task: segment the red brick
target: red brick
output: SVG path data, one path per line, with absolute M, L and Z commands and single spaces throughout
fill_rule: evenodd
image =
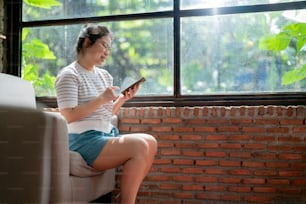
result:
M 229 120 L 225 119 L 221 119 L 219 118 L 217 119 L 211 118 L 210 117 L 208 121 L 207 119 L 207 124 L 211 125 L 211 124 L 215 125 L 216 124 L 221 125 L 219 124 L 226 125 L 224 124 L 229 124 Z
M 239 132 L 240 131 L 239 128 L 240 127 L 230 126 L 225 127 L 221 126 L 223 127 L 218 127 L 217 130 L 217 132 L 224 132 L 228 133 Z
M 179 193 L 173 193 L 173 197 L 175 198 L 186 199 L 193 199 L 194 197 L 194 193 L 185 192 L 181 192 Z
M 159 185 L 159 188 L 165 190 L 171 190 L 172 188 L 172 190 L 176 189 L 180 189 L 181 187 L 181 185 L 180 184 L 168 183 L 163 183 Z
M 180 150 L 174 149 L 161 149 L 160 151 L 160 155 L 164 155 L 166 156 L 173 155 L 171 156 L 176 155 L 180 155 L 181 154 Z
M 254 175 L 259 176 L 276 176 L 277 175 L 277 171 L 275 170 L 271 170 L 273 169 L 269 170 L 256 170 L 254 171 Z
M 294 170 L 290 171 L 286 171 L 282 170 L 278 172 L 280 173 L 279 174 L 280 176 L 289 177 L 295 177 L 304 175 L 304 172 L 302 171 L 292 171 Z
M 255 127 L 243 127 L 242 130 L 242 132 L 247 133 L 264 133 L 265 132 L 265 128 Z
M 261 159 L 273 159 L 273 160 L 277 158 L 276 153 L 272 153 L 258 152 L 253 152 L 252 155 L 254 158 Z
M 148 175 L 146 178 L 146 180 L 151 181 L 169 181 L 170 179 L 170 177 L 169 176 L 161 175 Z
M 159 127 L 161 126 L 157 127 L 154 127 L 156 126 L 152 127 L 152 131 L 157 132 L 169 132 L 173 129 L 170 127 Z
M 225 191 L 226 189 L 226 187 L 221 185 L 205 185 L 205 191 Z
M 302 158 L 302 154 L 280 154 L 279 157 L 280 159 L 289 160 L 301 160 Z
M 184 168 L 183 171 L 184 173 L 193 174 L 202 174 L 203 172 L 202 168 Z
M 121 120 L 120 118 L 120 123 L 137 124 L 140 124 L 140 120 L 135 118 L 122 118 Z
M 220 146 L 216 143 L 201 143 L 197 145 L 199 146 L 198 147 L 205 150 L 206 149 L 214 149 L 219 147 Z
M 177 167 L 164 167 L 160 168 L 160 171 L 166 173 L 180 173 L 181 171 L 181 169 Z
M 179 140 L 180 137 L 177 135 L 160 135 L 157 137 L 161 140 Z
M 228 172 L 232 175 L 250 175 L 251 173 L 252 172 L 248 169 L 234 169 L 236 170 L 231 170 Z
M 204 193 L 206 192 L 202 193 L 197 193 L 196 196 L 197 199 L 208 200 L 220 200 L 220 194 L 216 194 L 209 192 Z
M 247 161 L 243 161 L 242 164 L 243 167 L 259 168 L 261 168 L 265 166 L 265 163 L 263 162 Z
M 226 140 L 226 136 L 224 135 L 207 135 L 206 138 L 206 140 L 217 141 Z
M 161 120 L 159 119 L 142 119 L 141 122 L 141 124 L 152 124 L 152 125 L 156 124 L 160 124 L 161 122 Z
M 131 126 L 130 128 L 130 132 L 149 132 L 151 129 L 151 127 L 145 126 Z
M 286 168 L 290 165 L 286 162 L 266 162 L 265 165 L 266 167 L 273 168 Z
M 299 185 L 306 186 L 306 178 L 302 178 L 304 179 L 297 179 L 293 181 L 294 186 L 295 185 Z
M 295 194 L 301 194 L 302 190 L 301 188 L 295 187 L 283 187 L 279 189 L 280 192 L 286 194 L 294 195 Z
M 197 176 L 195 179 L 196 182 L 207 183 L 213 183 L 217 182 L 217 178 L 216 177 L 204 176 Z
M 171 164 L 171 160 L 169 159 L 154 159 L 154 164 L 156 165 L 167 164 Z
M 282 119 L 281 121 L 280 119 L 280 124 L 283 125 L 303 125 L 303 120 L 301 119 Z
M 175 148 L 184 149 L 196 149 L 197 148 L 197 144 L 193 142 L 185 142 L 183 143 L 177 143 L 175 144 Z
M 223 161 L 219 161 L 219 165 L 222 166 L 230 166 L 239 167 L 240 165 L 240 161 L 235 161 L 221 160 Z
M 226 149 L 240 149 L 241 148 L 241 144 L 231 143 L 223 143 L 225 144 L 221 144 L 220 147 Z
M 194 164 L 194 160 L 186 159 L 174 159 L 173 162 L 174 165 L 193 165 Z
M 212 133 L 216 132 L 216 128 L 214 127 L 195 127 L 194 130 L 195 132 L 206 133 Z
M 228 155 L 232 158 L 251 158 L 251 153 L 249 152 L 230 152 L 230 155 Z
M 181 132 L 179 133 L 186 132 L 193 132 L 193 128 L 189 127 L 174 127 L 173 130 L 175 132 Z
M 262 195 L 248 195 L 244 197 L 244 200 L 249 202 L 264 203 L 268 203 L 266 202 L 270 203 L 271 199 L 271 198 L 268 197 L 268 196 L 264 194 Z
M 262 125 L 275 125 L 279 124 L 279 120 L 277 119 L 256 119 L 255 124 Z
M 173 176 L 173 181 L 184 182 L 192 182 L 193 181 L 193 177 L 191 176 L 182 175 L 178 176 Z
M 162 118 L 162 123 L 165 124 L 165 123 L 168 124 L 166 123 L 173 124 L 182 123 L 182 119 L 180 118 L 164 118 L 163 120 Z
M 251 136 L 249 135 L 230 135 L 229 137 L 228 135 L 228 140 L 232 141 L 236 141 L 237 139 L 237 141 L 250 140 Z
M 293 129 L 293 133 L 306 133 L 306 127 L 294 127 Z
M 291 182 L 287 179 L 268 179 L 267 182 L 268 184 L 279 185 L 287 185 Z
M 202 140 L 202 136 L 200 135 L 183 135 L 182 138 L 182 140 L 187 141 L 185 140 L 195 141 Z
M 158 148 L 170 148 L 174 147 L 174 144 L 170 142 L 160 141 L 158 143 Z
M 227 177 L 225 178 L 219 178 L 219 182 L 224 183 L 232 183 L 239 184 L 241 181 L 241 179 L 236 177 Z
M 192 125 L 196 125 L 194 126 L 199 125 L 206 125 L 207 124 L 206 120 L 202 119 L 186 119 L 185 122 L 185 124 Z
M 231 119 L 231 123 L 234 125 L 247 124 L 252 124 L 253 123 L 253 119 L 249 118 L 240 118 L 238 119 Z
M 289 128 L 285 127 L 276 127 L 274 128 L 267 128 L 267 132 L 270 133 L 274 133 L 275 134 L 280 133 L 285 134 L 283 133 L 288 133 L 289 132 Z
M 230 186 L 228 189 L 228 191 L 233 192 L 246 193 L 251 192 L 251 187 L 245 186 Z
M 248 143 L 250 144 L 243 144 L 243 148 L 248 149 L 258 149 L 256 150 L 262 149 L 266 149 L 266 144 L 252 143 Z
M 213 166 L 217 165 L 218 162 L 214 160 L 196 160 L 196 165 L 199 166 Z
M 223 169 L 208 169 L 208 168 L 204 170 L 204 173 L 207 174 L 213 174 L 220 175 L 228 173 Z
M 265 183 L 265 179 L 261 178 L 246 178 L 242 180 L 243 183 L 248 184 L 264 184 Z
M 234 194 L 222 194 L 220 199 L 226 201 L 240 201 L 242 199 L 240 195 Z
M 224 152 L 206 152 L 205 155 L 207 157 L 225 157 L 226 155 L 226 153 Z
M 182 189 L 188 191 L 202 191 L 203 190 L 203 186 L 201 185 L 183 185 Z
M 201 151 L 183 151 L 182 154 L 183 156 L 194 157 L 203 157 L 204 155 L 205 154 Z
M 277 190 L 273 187 L 254 187 L 253 190 L 254 192 L 259 193 L 275 193 L 276 191 Z

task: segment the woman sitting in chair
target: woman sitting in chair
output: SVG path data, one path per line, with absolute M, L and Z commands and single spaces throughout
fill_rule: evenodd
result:
M 122 105 L 128 100 L 134 97 L 140 85 L 136 85 L 125 94 L 120 94 L 118 97 L 115 92 L 119 88 L 113 85 L 113 78 L 106 70 L 96 67 L 102 65 L 110 54 L 112 39 L 112 34 L 106 27 L 98 25 L 86 25 L 80 32 L 76 46 L 77 59 L 69 65 L 63 68 L 58 75 L 55 84 L 58 105 L 61 113 L 67 121 L 69 133 L 69 144 L 70 150 L 79 152 L 87 163 L 89 165 L 98 170 L 104 170 L 117 167 L 123 164 L 123 170 L 120 182 L 121 202 L 131 204 L 135 203 L 137 192 L 144 178 L 150 169 L 157 150 L 157 143 L 154 137 L 148 134 L 130 134 L 120 135 L 118 129 L 111 125 L 111 121 L 112 115 L 117 113 Z

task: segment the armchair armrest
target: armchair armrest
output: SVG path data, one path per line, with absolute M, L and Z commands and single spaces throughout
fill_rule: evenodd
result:
M 52 139 L 50 129 L 50 118 L 43 113 L 33 109 L 13 107 L 0 106 L 0 175 L 0 203 L 22 203 L 26 202 L 31 203 L 49 203 L 49 193 L 51 182 L 51 163 L 49 159 L 52 151 L 51 142 Z

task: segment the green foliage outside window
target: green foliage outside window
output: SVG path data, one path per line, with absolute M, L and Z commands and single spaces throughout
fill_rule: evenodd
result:
M 259 59 L 267 59 L 267 64 L 273 72 L 269 72 L 262 89 L 246 86 L 246 90 L 253 93 L 263 91 L 297 91 L 305 89 L 306 68 L 305 61 L 306 24 L 284 20 L 285 24 L 268 24 L 264 18 L 251 30 L 247 30 L 250 26 L 244 24 L 258 19 L 251 13 L 250 15 L 230 16 L 216 17 L 218 24 L 214 25 L 213 17 L 202 17 L 201 21 L 195 22 L 182 17 L 182 30 L 186 32 L 181 34 L 181 76 L 180 80 L 182 85 L 183 94 L 202 94 L 222 92 L 228 93 L 233 90 L 238 92 L 232 82 L 237 78 L 247 85 L 251 81 L 258 83 L 253 79 L 257 72 L 259 73 L 261 68 Z M 173 18 L 157 18 L 155 19 L 146 19 L 109 22 L 104 22 L 115 34 L 115 39 L 112 46 L 112 53 L 106 64 L 105 68 L 114 76 L 114 84 L 120 87 L 126 78 L 138 78 L 140 74 L 148 79 L 144 85 L 145 89 L 141 89 L 139 93 L 143 95 L 172 95 L 174 86 L 173 79 L 174 68 L 173 55 Z M 33 83 L 37 96 L 55 96 L 54 81 L 59 69 L 67 65 L 75 59 L 73 55 L 74 42 L 81 25 L 66 25 L 59 26 L 24 28 L 22 34 L 22 77 Z M 37 19 L 45 12 L 41 10 L 46 10 L 46 17 L 54 15 L 64 19 L 62 12 L 64 3 L 54 0 L 23 0 L 27 6 L 23 8 L 26 13 L 26 17 Z M 97 9 L 97 16 L 106 16 L 113 8 L 124 7 L 124 1 L 105 1 L 105 5 L 101 5 L 94 1 L 89 2 L 80 0 L 64 8 L 71 18 L 79 14 L 79 9 Z M 276 26 L 281 31 L 277 34 L 263 36 L 258 43 L 259 37 L 268 32 L 271 26 Z M 276 14 L 270 13 L 264 14 L 276 19 L 282 19 L 280 12 Z M 158 10 L 161 1 L 153 1 L 155 10 Z M 246 58 L 236 57 L 239 52 L 245 53 Z M 280 60 L 279 69 L 275 72 L 275 63 Z M 248 73 L 252 74 L 252 80 L 244 78 Z M 279 84 L 282 77 L 282 89 L 275 89 Z M 211 88 L 211 92 L 202 92 L 206 87 Z M 219 71 L 219 76 L 214 79 L 215 71 Z M 220 19 L 227 23 L 222 25 Z M 204 23 L 211 26 L 200 26 Z M 215 37 L 207 40 L 210 35 Z M 250 36 L 248 32 L 253 32 Z
M 289 47 L 293 47 L 295 51 L 296 55 L 304 54 L 302 49 L 305 49 L 306 41 L 306 23 L 295 23 L 284 26 L 278 34 L 270 35 L 262 38 L 259 45 L 260 49 L 269 50 L 282 54 L 281 52 Z M 304 79 L 306 76 L 306 64 L 303 65 L 292 70 L 285 72 L 282 78 L 282 85 L 288 85 Z M 282 56 L 283 59 L 286 60 L 287 56 Z
M 22 78 L 29 81 L 33 84 L 35 90 L 35 94 L 39 96 L 42 95 L 53 95 L 55 94 L 54 90 L 54 86 L 55 76 L 51 75 L 47 68 L 46 70 L 45 68 L 44 73 L 39 73 L 40 71 L 38 63 L 36 63 L 36 60 L 56 60 L 56 57 L 47 44 L 43 43 L 40 39 L 35 38 L 30 40 L 27 36 L 31 33 L 30 29 L 23 29 L 22 36 Z M 24 0 L 25 3 L 35 7 L 39 7 L 48 9 L 53 6 L 57 6 L 61 4 L 61 3 L 54 0 Z

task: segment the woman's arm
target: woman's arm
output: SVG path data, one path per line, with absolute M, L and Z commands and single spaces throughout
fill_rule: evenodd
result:
M 113 115 L 119 114 L 118 113 L 123 104 L 128 100 L 134 97 L 137 92 L 139 88 L 139 84 L 138 84 L 136 85 L 132 88 L 130 88 L 128 92 L 125 93 L 127 94 L 123 94 L 121 93 L 118 98 L 114 101 L 113 112 L 112 111 Z
M 85 103 L 79 105 L 75 107 L 67 108 L 60 110 L 61 114 L 64 116 L 68 123 L 69 123 L 80 120 L 88 116 L 102 105 L 116 99 L 117 97 L 115 93 L 115 90 L 119 88 L 117 87 L 112 86 L 112 87 L 107 88 L 104 92 L 97 97 Z

